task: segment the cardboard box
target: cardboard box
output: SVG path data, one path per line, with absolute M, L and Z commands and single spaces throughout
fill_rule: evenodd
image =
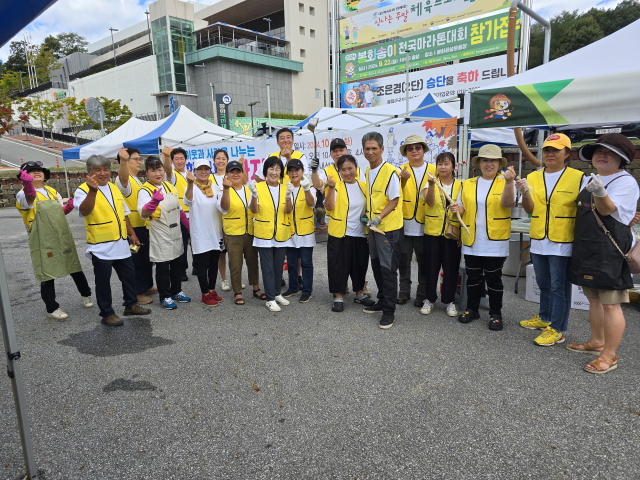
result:
M 588 299 L 584 294 L 581 286 L 572 285 L 571 306 L 572 309 L 589 310 L 589 303 Z
M 526 266 L 526 293 L 525 300 L 533 302 L 540 303 L 540 291 L 536 281 L 534 268 L 532 264 Z M 572 285 L 571 294 L 571 309 L 589 310 L 589 301 L 582 291 L 582 287 L 574 285 Z

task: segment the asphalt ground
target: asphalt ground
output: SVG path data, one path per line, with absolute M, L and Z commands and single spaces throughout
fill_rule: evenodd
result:
M 9 138 L 0 139 L 0 159 L 8 164 L 20 166 L 21 161 L 41 161 L 44 166 L 50 168 L 56 167 L 56 158 L 57 156 L 60 167 L 63 167 L 62 152 L 55 153 L 54 150 L 49 149 L 45 150 L 40 149 L 26 143 L 12 140 Z M 69 167 L 76 167 L 84 165 L 84 162 L 80 162 L 71 160 L 67 163 Z
M 595 357 L 568 351 L 561 345 L 542 349 L 531 342 L 538 333 L 519 327 L 517 321 L 535 315 L 538 305 L 524 300 L 525 280 L 520 280 L 520 295 L 513 294 L 514 278 L 505 277 L 504 331 L 488 331 L 486 308 L 481 319 L 465 326 L 446 316 L 441 303 L 426 317 L 411 304 L 399 306 L 392 330 L 378 329 L 378 315 L 363 314 L 348 295 L 344 314 L 332 313 L 326 278 L 325 243 L 319 243 L 314 257 L 315 279 L 313 298 L 307 305 L 294 302 L 280 313 L 271 313 L 245 289 L 246 306 L 233 306 L 230 292 L 221 293 L 225 303 L 209 309 L 198 302 L 195 276 L 183 288 L 195 301 L 172 312 L 160 310 L 155 297 L 152 316 L 126 318 L 124 327 L 112 328 L 100 325 L 97 308 L 84 309 L 70 277 L 56 281 L 59 301 L 70 317 L 62 322 L 47 318 L 31 268 L 27 237 L 17 210 L 0 210 L 0 238 L 7 274 L 38 468 L 46 479 L 248 479 L 581 478 L 640 478 L 640 396 L 639 314 L 635 304 L 624 306 L 627 328 L 619 353 L 619 369 L 604 375 L 587 374 L 582 368 Z M 25 473 L 9 378 L 1 375 L 0 386 L 0 479 L 17 480 Z M 572 310 L 568 341 L 584 341 L 589 337 L 588 313 Z M 80 253 L 85 251 L 84 226 L 76 219 L 71 225 Z M 94 276 L 84 255 L 80 258 L 91 285 Z M 114 298 L 120 303 L 120 288 L 113 277 Z M 376 293 L 371 272 L 368 283 Z

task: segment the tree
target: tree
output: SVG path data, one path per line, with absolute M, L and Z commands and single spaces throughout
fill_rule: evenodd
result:
M 78 102 L 75 97 L 68 97 L 62 100 L 65 107 L 65 119 L 68 123 L 75 137 L 77 146 L 78 144 L 78 134 L 87 126 L 93 125 L 93 121 L 87 115 L 85 107 L 85 99 Z
M 36 52 L 28 54 L 30 58 L 34 63 L 39 84 L 46 83 L 51 80 L 51 72 L 59 68 L 62 66 L 58 60 L 48 48 L 44 46 L 41 46 Z
M 62 105 L 60 102 L 54 102 L 44 99 L 36 99 L 31 105 L 32 116 L 37 117 L 40 122 L 42 127 L 50 128 L 51 132 L 51 139 L 55 148 L 55 142 L 53 138 L 53 129 L 58 119 L 63 118 Z
M 115 130 L 125 123 L 132 115 L 132 114 L 127 105 L 121 105 L 121 100 L 114 100 L 103 97 L 99 97 L 98 99 L 103 106 L 105 113 L 104 125 L 105 133 L 108 134 Z M 94 124 L 94 128 L 99 128 L 99 125 Z
M 552 59 L 558 58 L 579 49 L 596 41 L 604 37 L 603 32 L 594 18 L 590 16 L 583 16 L 575 20 L 572 26 L 572 30 L 570 35 L 564 35 L 560 41 L 556 46 Z
M 55 57 L 59 59 L 76 52 L 87 52 L 87 47 L 89 43 L 85 38 L 75 33 L 60 33 L 57 35 L 50 35 L 44 39 L 43 45 L 49 49 Z
M 5 134 L 14 126 L 12 119 L 13 110 L 10 107 L 10 103 L 6 102 L 2 102 L 0 99 L 0 137 Z
M 26 42 L 24 41 L 12 41 L 9 46 L 9 55 L 6 62 L 4 64 L 5 69 L 8 71 L 27 71 L 26 62 L 26 54 L 25 56 Z
M 20 90 L 20 77 L 19 73 L 13 71 L 9 71 L 0 77 L 0 99 L 7 98 L 15 93 L 15 92 Z
M 59 59 L 61 57 L 60 53 L 61 49 L 61 45 L 59 39 L 55 36 L 49 35 L 43 41 L 42 45 L 51 51 L 54 56 Z

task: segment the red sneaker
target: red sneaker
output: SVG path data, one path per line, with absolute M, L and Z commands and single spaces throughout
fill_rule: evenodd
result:
M 217 302 L 222 302 L 223 300 L 223 298 L 222 298 L 217 294 L 215 290 L 211 290 L 209 295 Z
M 217 300 L 214 297 L 211 293 L 206 293 L 208 294 L 203 294 L 202 297 L 201 302 L 207 306 L 217 306 L 218 304 Z

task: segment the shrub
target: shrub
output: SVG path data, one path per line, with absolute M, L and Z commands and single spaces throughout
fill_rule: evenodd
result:
M 299 120 L 303 120 L 307 118 L 308 117 L 307 115 L 297 114 L 283 113 L 275 112 L 271 112 L 271 118 L 274 119 L 282 119 Z M 265 112 L 264 118 L 268 118 L 269 117 L 268 112 Z
M 246 117 L 246 113 L 247 112 L 239 110 L 241 111 L 237 111 L 237 117 Z

